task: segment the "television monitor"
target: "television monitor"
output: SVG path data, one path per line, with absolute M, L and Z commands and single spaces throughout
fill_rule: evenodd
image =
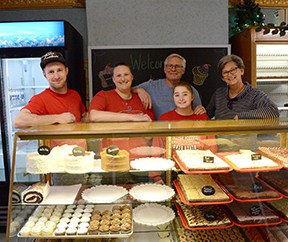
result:
M 64 21 L 29 21 L 25 22 L 0 22 L 0 48 L 16 48 L 39 47 L 59 47 L 64 46 L 65 42 L 65 34 Z

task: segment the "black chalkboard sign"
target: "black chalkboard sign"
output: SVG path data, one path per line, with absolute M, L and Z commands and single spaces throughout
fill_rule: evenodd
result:
M 151 79 L 165 78 L 164 70 L 164 61 L 167 56 L 173 53 L 181 54 L 186 60 L 186 71 L 181 80 L 189 81 L 198 91 L 201 97 L 203 106 L 206 106 L 215 90 L 221 86 L 225 86 L 225 84 L 218 75 L 217 68 L 218 61 L 225 55 L 230 54 L 230 45 L 224 45 L 222 46 L 213 46 L 169 47 L 113 47 L 89 47 L 89 61 L 90 65 L 89 69 L 90 85 L 90 100 L 99 91 L 113 89 L 114 85 L 111 78 L 113 65 L 119 62 L 125 62 L 130 64 L 134 74 L 133 86 Z

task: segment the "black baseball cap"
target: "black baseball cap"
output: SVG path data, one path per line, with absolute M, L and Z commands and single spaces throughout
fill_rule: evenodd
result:
M 51 51 L 47 53 L 41 57 L 41 60 L 40 65 L 43 70 L 47 64 L 51 62 L 60 62 L 66 66 L 65 60 L 63 56 L 60 52 L 55 52 Z

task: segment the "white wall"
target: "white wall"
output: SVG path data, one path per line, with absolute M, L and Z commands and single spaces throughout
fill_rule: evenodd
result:
M 228 0 L 86 0 L 86 6 L 88 33 L 88 46 L 139 45 L 185 45 L 228 44 Z

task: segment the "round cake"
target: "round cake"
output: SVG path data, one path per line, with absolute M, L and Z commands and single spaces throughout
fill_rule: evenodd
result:
M 49 162 L 49 155 L 40 155 L 40 154 L 36 152 L 32 152 L 34 153 L 27 154 L 26 159 L 26 171 L 33 174 L 45 174 L 50 172 L 51 164 L 51 162 Z
M 101 159 L 101 168 L 106 171 L 126 171 L 130 169 L 129 157 L 129 153 L 125 150 L 119 150 L 119 151 L 116 155 L 110 154 L 108 154 L 106 150 L 104 150 L 100 153 Z
M 72 174 L 79 173 L 85 173 L 90 171 L 94 169 L 94 152 L 86 152 L 85 151 L 84 156 L 75 156 L 72 154 L 70 154 L 64 158 L 65 166 L 65 172 L 70 173 L 74 173 Z

